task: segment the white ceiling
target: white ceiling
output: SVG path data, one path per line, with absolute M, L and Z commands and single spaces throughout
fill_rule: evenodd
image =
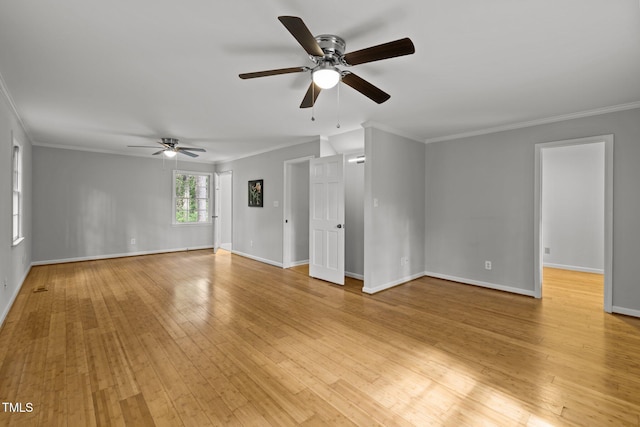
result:
M 0 74 L 33 143 L 150 156 L 151 150 L 127 148 L 127 145 L 147 145 L 165 135 L 180 138 L 181 144 L 206 148 L 202 160 L 214 162 L 356 129 L 370 120 L 423 140 L 640 101 L 640 6 L 638 0 L 397 0 L 392 2 L 364 0 L 309 2 L 290 0 L 233 1 L 117 0 L 94 2 L 83 0 L 26 0 L 0 2 Z M 304 51 L 276 18 L 280 15 L 300 16 L 313 34 L 332 33 L 346 38 L 348 52 L 404 37 L 413 39 L 416 54 L 357 66 L 349 69 L 392 95 L 390 100 L 380 106 L 347 86 L 341 85 L 339 114 L 335 89 L 320 94 L 312 123 L 310 110 L 298 108 L 309 82 L 307 74 L 291 74 L 248 80 L 238 79 L 239 73 L 312 64 Z

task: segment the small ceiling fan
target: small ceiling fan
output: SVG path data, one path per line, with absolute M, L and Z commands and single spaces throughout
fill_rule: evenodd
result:
M 199 156 L 191 151 L 202 152 L 206 152 L 206 150 L 201 148 L 187 147 L 178 147 L 179 140 L 176 138 L 161 138 L 161 141 L 155 141 L 159 144 L 164 147 L 164 148 L 152 154 L 153 155 L 158 155 L 163 153 L 168 157 L 173 157 L 180 153 L 194 158 Z M 156 146 L 127 146 L 133 148 L 159 148 Z
M 292 16 L 279 16 L 279 20 L 305 50 L 314 66 L 302 66 L 239 74 L 240 79 L 247 79 L 285 74 L 311 71 L 312 80 L 299 108 L 308 108 L 313 106 L 321 90 L 332 88 L 341 81 L 379 104 L 388 100 L 390 95 L 348 70 L 340 70 L 338 66 L 352 66 L 375 61 L 412 54 L 416 51 L 410 38 L 405 38 L 359 50 L 353 52 L 345 53 L 346 41 L 339 36 L 328 34 L 313 36 L 301 18 Z

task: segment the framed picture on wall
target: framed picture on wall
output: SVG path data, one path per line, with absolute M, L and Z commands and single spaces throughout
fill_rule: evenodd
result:
M 262 179 L 257 179 L 259 180 L 254 180 L 248 181 L 248 207 L 263 207 L 263 196 L 264 188 Z

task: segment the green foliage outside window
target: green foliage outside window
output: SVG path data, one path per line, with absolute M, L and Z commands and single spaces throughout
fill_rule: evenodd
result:
M 209 175 L 200 175 L 181 173 L 175 173 L 175 223 L 201 223 L 210 221 L 209 208 L 209 192 L 210 179 Z

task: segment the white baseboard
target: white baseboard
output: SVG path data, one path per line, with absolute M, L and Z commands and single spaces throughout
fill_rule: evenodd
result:
M 372 287 L 363 287 L 362 291 L 368 294 L 372 294 L 394 287 L 408 282 L 419 278 L 424 276 L 424 273 L 419 273 L 408 276 L 371 288 Z
M 31 269 L 33 264 L 30 264 L 20 281 L 13 294 L 10 299 L 6 308 L 0 316 L 0 327 L 2 327 L 7 316 L 15 301 Z
M 184 248 L 165 249 L 161 250 L 131 252 L 115 254 L 100 255 L 83 257 L 78 257 L 52 260 L 36 261 L 32 263 L 33 266 L 75 262 L 106 259 L 127 257 L 145 255 L 149 255 L 165 253 L 180 252 L 196 250 L 209 249 L 214 247 L 210 245 L 201 246 Z
M 612 312 L 629 316 L 637 317 L 640 318 L 640 310 L 629 309 L 627 308 L 617 306 L 613 306 L 612 308 Z
M 364 275 L 345 271 L 345 276 L 348 277 L 363 281 L 364 281 Z
M 430 272 L 425 272 L 423 275 L 436 278 L 477 286 L 518 294 L 528 296 L 534 297 L 535 295 L 534 290 L 529 290 L 496 284 L 464 278 L 458 277 L 442 274 Z
M 309 264 L 309 260 L 307 259 L 308 260 L 294 261 L 290 262 L 290 267 L 295 267 L 304 265 L 308 265 Z
M 604 274 L 604 269 L 598 269 L 586 267 L 568 265 L 549 263 L 544 263 L 543 266 L 546 267 L 567 270 L 581 272 L 600 274 Z
M 235 250 L 231 250 L 232 254 L 234 254 L 248 258 L 257 261 L 261 262 L 278 267 L 282 268 L 283 264 L 280 262 L 278 262 L 262 258 Z

